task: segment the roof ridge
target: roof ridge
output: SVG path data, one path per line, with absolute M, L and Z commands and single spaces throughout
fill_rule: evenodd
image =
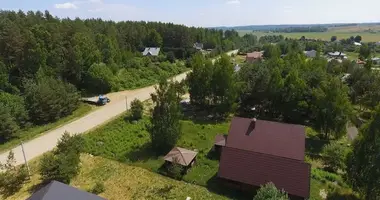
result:
M 52 181 L 48 184 L 45 186 L 45 190 L 46 189 L 43 193 L 41 200 L 43 200 L 46 195 L 48 192 L 50 188 L 53 184 L 54 182 L 58 182 L 54 180 Z
M 186 160 L 183 155 L 181 150 L 177 147 L 176 147 L 178 151 L 179 151 L 181 156 L 183 160 L 186 165 L 188 164 L 186 161 Z

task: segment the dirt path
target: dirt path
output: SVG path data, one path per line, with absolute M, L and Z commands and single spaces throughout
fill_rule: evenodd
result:
M 144 88 L 113 93 L 106 95 L 111 99 L 110 103 L 90 113 L 83 117 L 58 128 L 50 131 L 39 137 L 25 143 L 23 143 L 27 161 L 39 156 L 48 151 L 52 150 L 56 146 L 57 142 L 62 135 L 66 131 L 72 134 L 77 133 L 81 134 L 91 130 L 103 124 L 126 111 L 129 107 L 131 102 L 136 98 L 142 101 L 144 101 L 150 98 L 150 94 L 155 91 L 154 86 L 150 86 Z M 21 146 L 17 146 L 11 150 L 15 153 L 16 164 L 23 164 L 24 162 Z M 5 164 L 9 151 L 0 154 L 0 162 Z M 176 76 L 177 77 L 171 78 L 178 81 L 185 79 L 187 72 Z M 238 53 L 236 49 L 227 53 L 229 55 Z

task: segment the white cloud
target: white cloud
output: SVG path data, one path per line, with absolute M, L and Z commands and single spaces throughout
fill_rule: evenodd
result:
M 65 2 L 67 3 L 59 4 L 55 4 L 55 8 L 60 9 L 76 9 L 78 8 L 75 4 L 70 2 Z
M 240 0 L 229 0 L 225 3 L 228 4 L 240 4 L 241 3 Z

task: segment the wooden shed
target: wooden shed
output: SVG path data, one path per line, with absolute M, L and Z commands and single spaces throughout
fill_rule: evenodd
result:
M 219 134 L 217 135 L 216 135 L 214 143 L 214 151 L 218 153 L 220 153 L 222 148 L 223 147 L 225 146 L 227 138 L 227 135 Z
M 192 167 L 195 162 L 197 152 L 182 148 L 178 147 L 174 147 L 164 158 L 164 160 L 165 160 L 167 164 L 175 162 L 185 167 Z

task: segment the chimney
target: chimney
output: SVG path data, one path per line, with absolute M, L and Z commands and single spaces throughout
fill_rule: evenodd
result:
M 256 118 L 252 118 L 251 121 L 251 123 L 250 123 L 247 131 L 246 134 L 248 136 L 252 133 L 255 128 L 256 122 Z

